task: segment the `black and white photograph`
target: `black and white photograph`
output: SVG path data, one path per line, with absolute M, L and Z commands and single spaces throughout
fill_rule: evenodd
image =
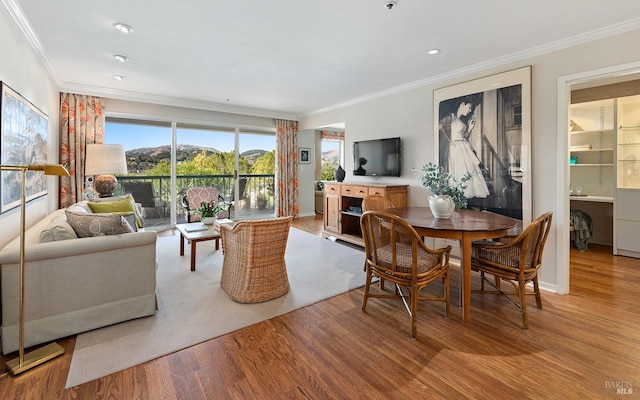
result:
M 469 174 L 470 178 L 465 189 L 469 208 L 491 211 L 526 222 L 530 220 L 531 200 L 529 177 L 530 139 L 530 66 L 519 69 L 440 89 L 434 91 L 435 150 L 435 159 L 444 171 L 452 174 L 459 179 Z
M 312 151 L 308 148 L 299 148 L 299 162 L 302 163 L 310 163 L 310 151 Z

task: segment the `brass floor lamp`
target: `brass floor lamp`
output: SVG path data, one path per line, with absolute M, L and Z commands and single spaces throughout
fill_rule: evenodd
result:
M 12 374 L 16 375 L 43 363 L 64 353 L 64 349 L 56 343 L 52 343 L 29 353 L 24 355 L 24 305 L 25 273 L 25 214 L 26 192 L 26 175 L 27 171 L 43 171 L 45 175 L 65 176 L 69 176 L 69 172 L 61 165 L 57 164 L 31 164 L 22 166 L 18 165 L 0 165 L 0 171 L 13 171 L 21 173 L 20 236 L 20 279 L 19 302 L 19 357 L 7 362 L 7 366 Z

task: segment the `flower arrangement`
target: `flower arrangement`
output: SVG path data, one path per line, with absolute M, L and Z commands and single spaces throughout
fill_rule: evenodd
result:
M 433 195 L 447 195 L 451 197 L 457 209 L 463 208 L 467 208 L 467 199 L 464 194 L 464 190 L 467 186 L 467 182 L 471 179 L 471 174 L 467 173 L 460 180 L 450 173 L 444 172 L 442 167 L 433 163 L 428 163 L 422 167 L 422 174 L 418 173 L 414 168 L 413 172 L 421 181 L 423 186 L 427 187 L 431 191 Z
M 212 201 L 207 202 L 203 201 L 198 209 L 196 210 L 198 214 L 200 214 L 202 218 L 215 217 L 218 213 L 227 211 L 224 208 L 219 206 L 218 204 Z

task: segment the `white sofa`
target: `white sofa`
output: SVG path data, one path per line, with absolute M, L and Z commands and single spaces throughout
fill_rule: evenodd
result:
M 153 315 L 156 310 L 156 233 L 152 231 L 142 231 L 104 236 L 67 239 L 40 243 L 40 233 L 61 219 L 66 219 L 65 210 L 57 210 L 27 230 L 25 238 L 25 348 L 71 335 L 135 318 Z M 3 355 L 15 351 L 19 348 L 18 332 L 19 320 L 19 237 L 0 251 L 2 319 L 1 330 Z

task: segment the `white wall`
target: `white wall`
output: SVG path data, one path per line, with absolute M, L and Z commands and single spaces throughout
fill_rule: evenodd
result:
M 530 65 L 532 69 L 532 202 L 534 217 L 548 210 L 554 211 L 554 226 L 546 245 L 540 279 L 545 288 L 557 290 L 559 269 L 556 264 L 566 250 L 558 248 L 558 224 L 564 224 L 563 200 L 568 202 L 564 185 L 562 171 L 557 171 L 558 161 L 563 162 L 568 159 L 568 155 L 562 155 L 563 160 L 557 160 L 558 135 L 566 136 L 566 130 L 558 131 L 558 82 L 561 77 L 638 61 L 637 52 L 631 51 L 640 41 L 640 29 L 630 32 L 527 59 L 522 61 L 491 68 L 438 83 L 425 86 L 337 109 L 305 116 L 300 119 L 300 129 L 312 129 L 339 121 L 345 123 L 346 161 L 347 180 L 372 182 L 371 178 L 352 176 L 353 158 L 351 151 L 353 141 L 374 138 L 401 136 L 403 140 L 403 170 L 401 178 L 380 178 L 380 182 L 412 185 L 409 189 L 409 206 L 426 206 L 428 191 L 419 184 L 411 172 L 411 168 L 419 168 L 426 163 L 433 160 L 433 90 L 454 84 Z
M 315 173 L 316 156 L 315 147 L 315 140 L 316 132 L 313 130 L 298 130 L 298 148 L 307 148 L 311 150 L 310 155 L 310 163 L 306 164 L 299 164 L 298 169 L 298 196 L 299 216 L 315 216 L 315 181 L 314 177 Z
M 59 87 L 51 77 L 22 33 L 18 28 L 5 7 L 0 7 L 0 47 L 2 51 L 0 58 L 0 80 L 19 93 L 41 110 L 48 115 L 48 163 L 57 163 L 59 159 Z M 32 225 L 50 212 L 57 208 L 58 190 L 58 177 L 47 177 L 49 195 L 29 202 L 26 210 L 27 226 Z M 19 235 L 20 214 L 18 208 L 0 215 L 0 248 Z

